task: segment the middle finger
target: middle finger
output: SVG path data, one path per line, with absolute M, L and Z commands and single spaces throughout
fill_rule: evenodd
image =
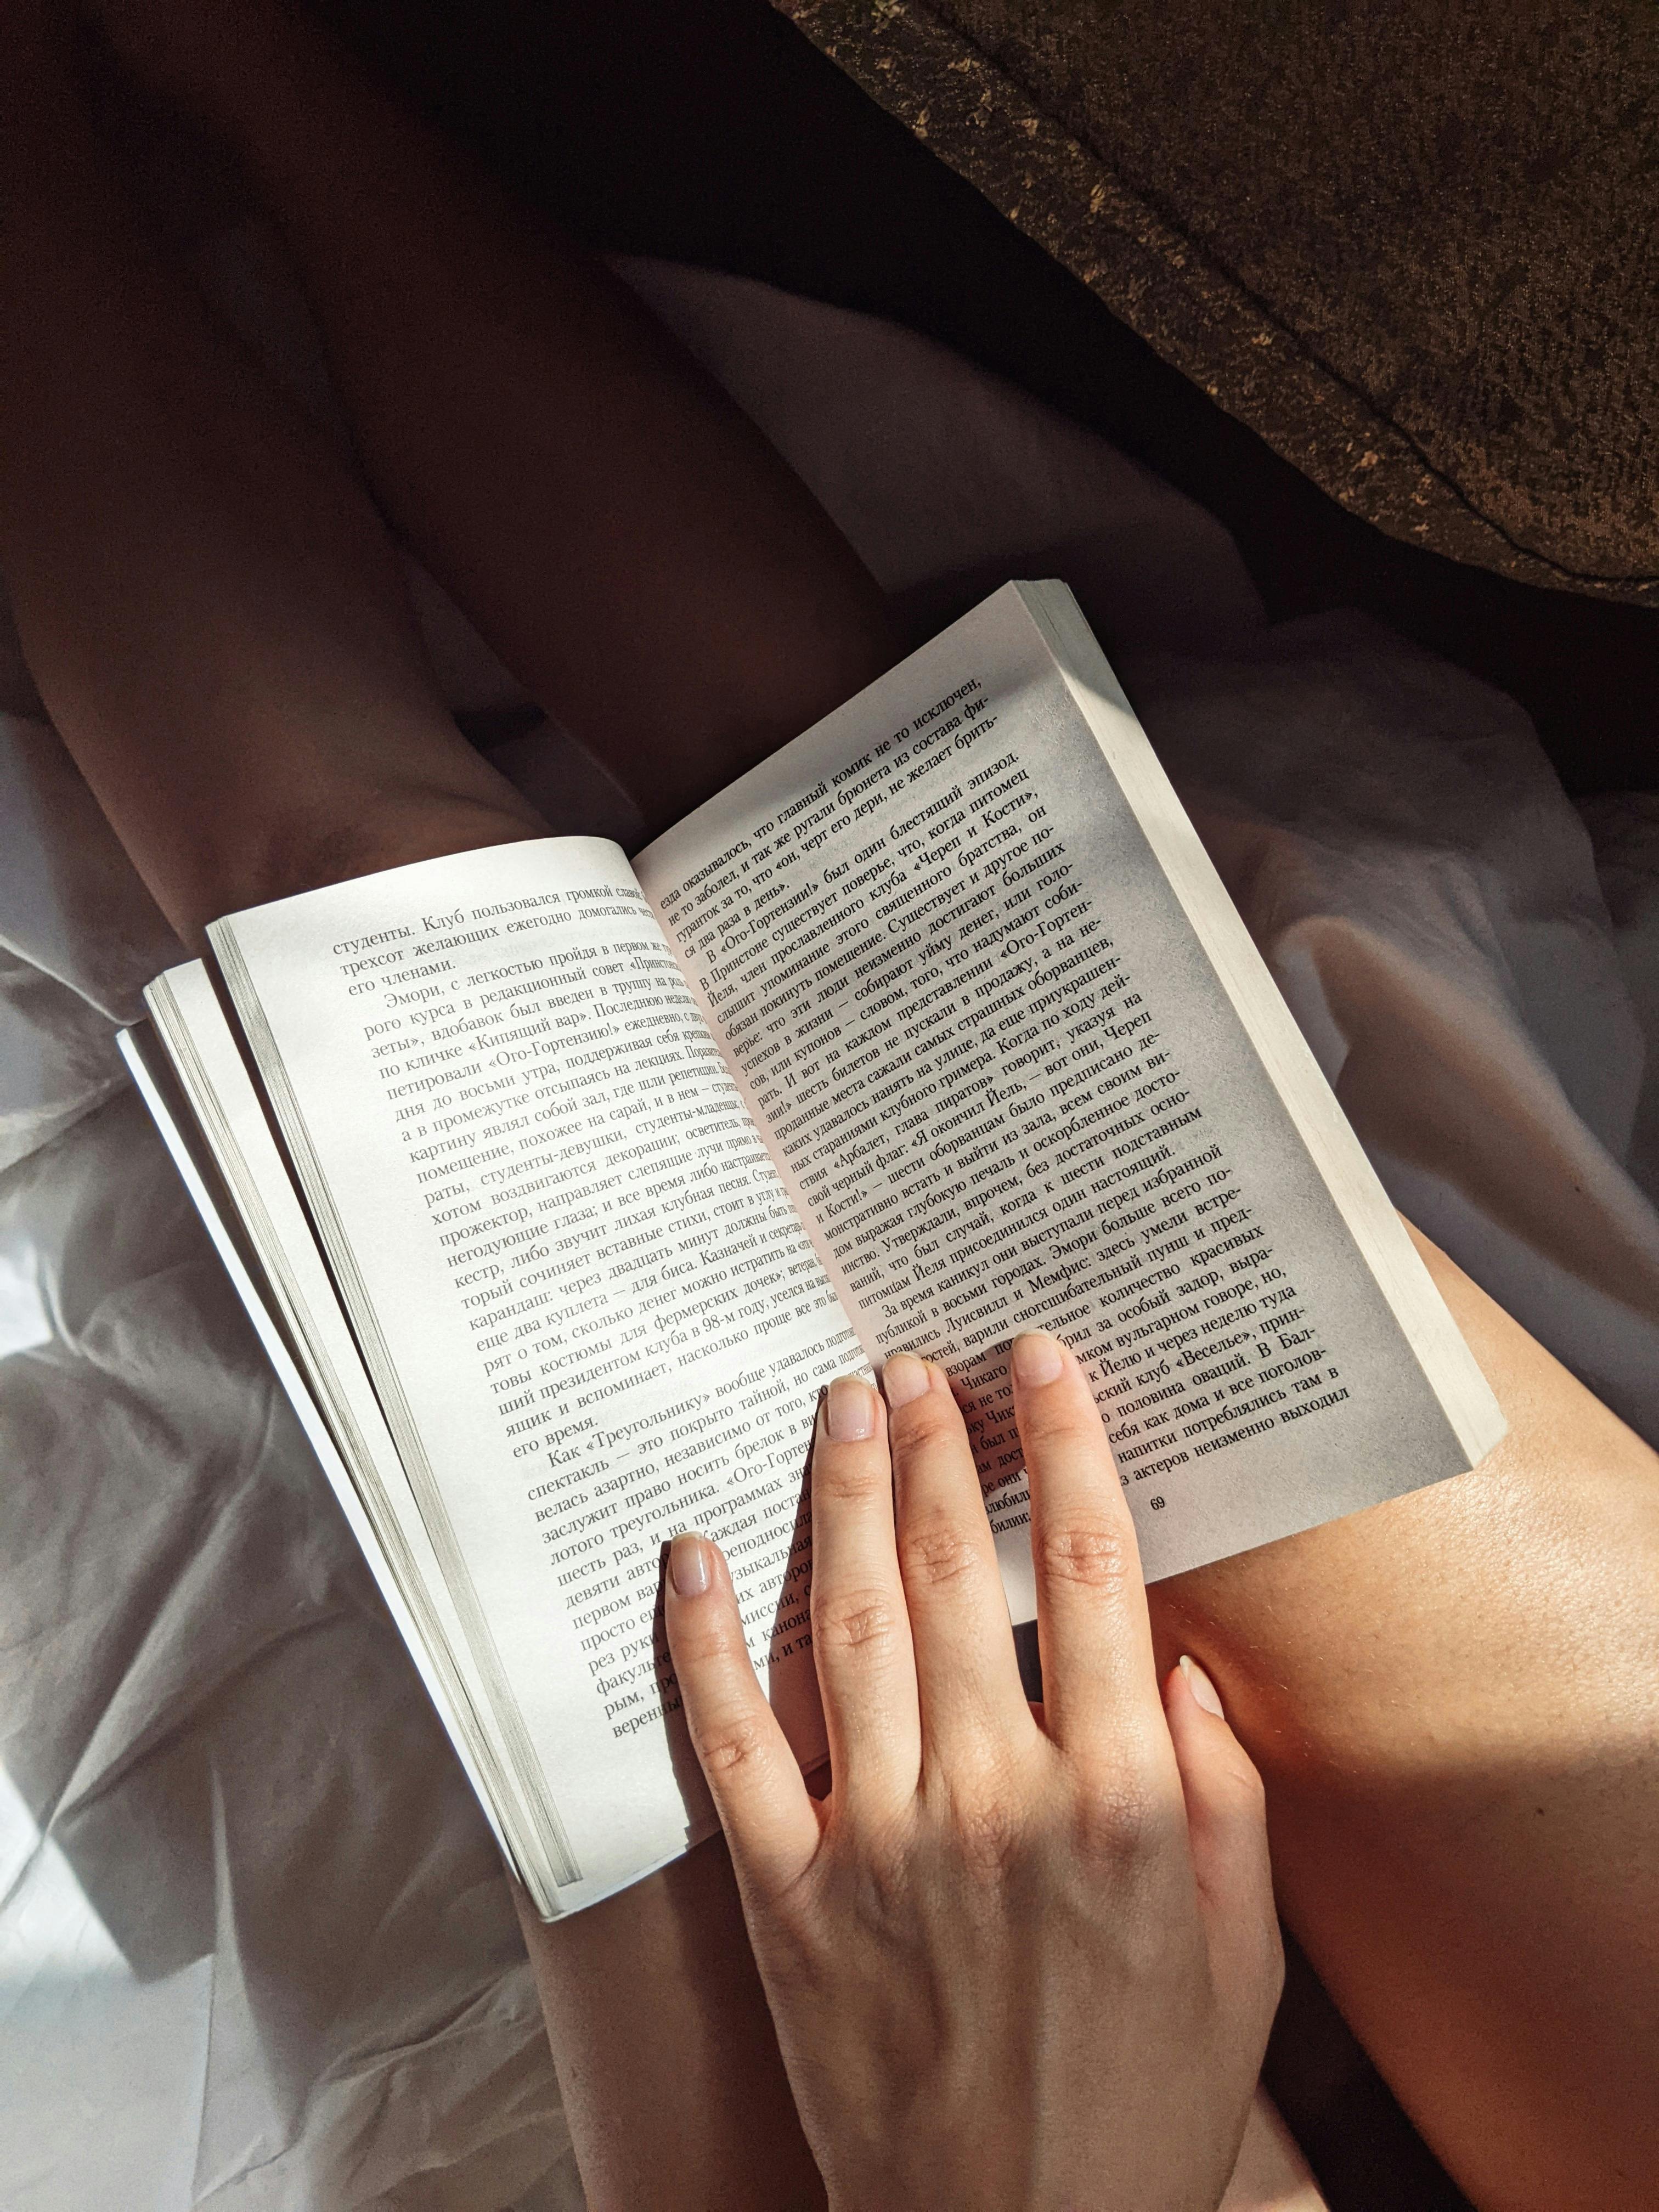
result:
M 1022 1686 L 991 1530 L 965 1425 L 941 1368 L 901 1353 L 888 1361 L 882 1377 L 889 1404 L 899 1558 L 910 1620 L 921 1709 L 924 1766 L 946 1765 L 1036 1738 L 1036 1732 Z
M 814 1441 L 811 1473 L 812 1571 L 811 1602 L 815 1654 L 837 1801 L 845 1808 L 887 1813 L 914 1794 L 920 1766 L 920 1723 L 908 1619 L 895 1549 L 892 1486 L 882 1403 L 873 1385 L 850 1375 L 831 1382 L 821 1403 Z

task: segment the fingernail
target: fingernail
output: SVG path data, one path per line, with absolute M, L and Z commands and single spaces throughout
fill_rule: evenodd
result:
M 869 1384 L 855 1376 L 837 1377 L 830 1383 L 826 1395 L 825 1419 L 826 1432 L 832 1440 L 849 1442 L 867 1439 L 875 1433 L 876 1404 L 874 1393 Z
M 1211 1679 L 1198 1663 L 1188 1656 L 1182 1655 L 1179 1663 L 1193 1700 L 1203 1710 L 1215 1717 L 1225 1718 L 1222 1703 Z
M 677 1533 L 670 1544 L 669 1575 L 677 1595 L 693 1598 L 707 1593 L 713 1584 L 713 1553 L 708 1541 L 698 1533 L 688 1530 Z
M 908 1353 L 899 1353 L 886 1360 L 881 1379 L 889 1407 L 896 1409 L 915 1401 L 927 1391 L 931 1383 L 929 1368 L 924 1361 Z
M 1015 1378 L 1022 1384 L 1033 1387 L 1042 1386 L 1056 1381 L 1063 1371 L 1065 1362 L 1062 1346 L 1055 1338 L 1043 1332 L 1027 1332 L 1016 1336 L 1012 1346 L 1012 1360 Z

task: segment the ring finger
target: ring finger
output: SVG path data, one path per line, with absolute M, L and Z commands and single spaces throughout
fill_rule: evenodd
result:
M 814 1440 L 811 1477 L 813 1548 L 811 1609 L 815 1651 L 837 1802 L 846 1808 L 889 1808 L 914 1794 L 919 1771 L 921 1741 L 916 1680 L 907 1607 L 895 1548 L 892 1480 L 884 1409 L 875 1388 L 858 1376 L 842 1376 L 831 1382 L 821 1402 Z

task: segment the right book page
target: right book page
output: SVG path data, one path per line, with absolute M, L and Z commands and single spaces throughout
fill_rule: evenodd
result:
M 1136 1520 L 1149 1580 L 1261 1543 L 1467 1469 L 1504 1431 L 1497 1407 L 1311 1057 L 1070 593 L 1058 585 L 1006 588 L 649 848 L 635 866 L 872 1357 L 912 1348 L 945 1361 L 968 1403 L 1015 1618 L 1032 1610 L 1025 1494 L 1006 1376 L 1006 1341 L 1021 1327 L 1052 1328 L 1089 1364 Z

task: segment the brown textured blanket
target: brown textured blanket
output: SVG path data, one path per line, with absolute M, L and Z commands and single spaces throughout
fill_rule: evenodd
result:
M 1397 537 L 1528 581 L 1659 605 L 1659 9 L 1638 0 L 774 0 L 821 48 L 1179 368 L 1346 507 Z

